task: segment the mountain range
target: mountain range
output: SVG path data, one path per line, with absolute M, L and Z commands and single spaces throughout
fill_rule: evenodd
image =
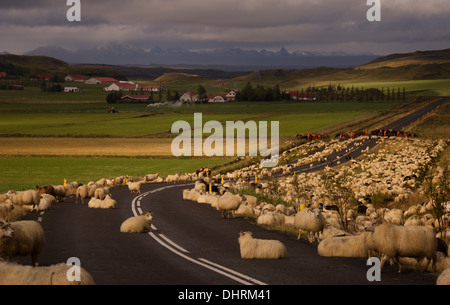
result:
M 238 48 L 198 51 L 194 51 L 181 48 L 164 48 L 156 47 L 150 50 L 135 47 L 125 43 L 110 43 L 93 48 L 87 48 L 70 51 L 61 47 L 53 46 L 40 47 L 24 54 L 35 56 L 48 56 L 62 60 L 71 64 L 96 64 L 119 65 L 132 65 L 199 66 L 208 66 L 212 68 L 231 66 L 237 67 L 241 70 L 246 67 L 250 70 L 266 68 L 310 68 L 322 66 L 344 68 L 358 66 L 380 57 L 372 54 L 349 54 L 341 52 L 310 52 L 302 50 L 291 52 L 283 48 L 276 52 L 264 50 L 245 50 Z

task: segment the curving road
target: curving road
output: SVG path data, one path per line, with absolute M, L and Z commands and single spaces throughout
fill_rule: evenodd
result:
M 43 266 L 67 261 L 71 257 L 80 258 L 82 267 L 91 273 L 97 284 L 104 285 L 283 285 L 364 285 L 368 284 L 373 285 L 430 285 L 435 284 L 436 278 L 433 274 L 408 272 L 397 274 L 397 268 L 389 266 L 383 271 L 380 282 L 369 282 L 365 276 L 369 268 L 365 259 L 324 258 L 317 255 L 317 247 L 301 240 L 299 241 L 282 233 L 267 231 L 242 218 L 230 219 L 222 219 L 219 212 L 207 205 L 200 204 L 182 199 L 182 190 L 193 185 L 144 184 L 140 195 L 131 195 L 126 185 L 112 190 L 113 196 L 119 204 L 119 208 L 112 210 L 89 209 L 87 205 L 76 205 L 74 196 L 69 197 L 48 211 L 29 214 L 26 218 L 41 221 L 46 235 L 46 245 L 38 260 L 39 264 Z M 237 238 L 240 231 L 252 231 L 255 238 L 274 239 L 282 241 L 288 249 L 288 257 L 283 260 L 241 260 Z M 124 234 L 119 231 L 120 224 L 127 218 L 149 210 L 154 214 L 153 230 L 148 234 Z M 29 264 L 30 258 L 20 258 L 20 263 Z M 442 98 L 434 107 L 448 100 Z M 354 157 L 360 151 L 356 148 Z

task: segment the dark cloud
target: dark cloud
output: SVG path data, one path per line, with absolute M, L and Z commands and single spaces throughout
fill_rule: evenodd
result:
M 125 41 L 144 48 L 151 48 L 157 45 L 164 47 L 179 46 L 192 49 L 234 47 L 245 47 L 275 49 L 282 47 L 321 51 L 339 50 L 354 52 L 371 52 L 383 54 L 399 51 L 406 51 L 410 48 L 431 49 L 445 46 L 450 35 L 450 24 L 448 0 L 432 0 L 416 2 L 412 5 L 411 0 L 398 0 L 382 1 L 382 21 L 373 23 L 367 22 L 366 15 L 368 8 L 365 0 L 226 0 L 107 0 L 82 0 L 82 22 L 72 24 L 65 19 L 68 8 L 65 0 L 15 0 L 0 2 L 0 32 L 3 49 L 12 52 L 25 52 L 43 45 L 54 45 L 68 48 L 91 47 L 111 41 Z

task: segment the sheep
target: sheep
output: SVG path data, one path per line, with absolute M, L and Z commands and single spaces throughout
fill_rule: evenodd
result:
M 37 257 L 41 252 L 45 244 L 45 237 L 43 228 L 37 221 L 20 221 L 8 223 L 1 219 L 0 220 L 0 256 L 10 261 L 11 257 L 31 255 L 32 266 L 35 266 L 37 262 Z
M 95 184 L 89 186 L 88 184 L 88 197 L 94 197 L 95 191 L 95 190 L 99 187 Z
M 224 218 L 231 213 L 234 217 L 235 216 L 235 212 L 239 207 L 242 202 L 242 198 L 240 195 L 224 194 L 219 199 L 217 209 L 222 212 L 221 213 L 222 218 Z
M 108 193 L 105 198 L 101 203 L 101 208 L 104 209 L 114 209 L 118 208 L 118 204 L 117 204 L 116 200 L 112 199 L 110 195 Z
M 401 273 L 402 266 L 399 260 L 399 257 L 406 257 L 427 258 L 428 261 L 423 271 L 427 269 L 431 260 L 434 271 L 436 268 L 436 254 L 438 243 L 432 228 L 421 226 L 403 226 L 386 223 L 383 223 L 368 229 L 373 232 L 372 237 L 372 241 L 374 249 L 383 255 L 380 268 L 382 269 L 385 262 L 389 259 L 394 259 L 399 265 L 398 273 Z
M 437 280 L 436 285 L 450 285 L 450 268 L 447 268 L 440 274 Z
M 263 210 L 263 214 L 260 215 L 257 219 L 257 224 L 260 225 L 269 225 L 267 226 L 283 225 L 285 221 L 284 215 L 280 214 L 281 213 L 268 212 L 265 210 Z
M 45 197 L 41 197 L 40 200 L 39 207 L 38 205 L 39 210 L 47 210 L 51 209 L 53 204 L 53 200 L 50 198 Z
M 54 196 L 56 197 L 57 201 L 62 201 L 63 199 L 66 195 L 67 189 L 62 185 L 56 185 L 58 186 L 53 185 L 54 191 Z
M 317 249 L 320 256 L 329 257 L 369 257 L 369 249 L 368 244 L 366 240 L 371 237 L 371 233 L 366 232 L 358 235 L 350 236 L 346 236 L 330 237 L 325 239 L 320 242 Z
M 141 192 L 140 193 L 141 183 L 143 182 L 128 182 L 127 184 L 129 189 L 131 193 L 131 194 L 136 193 L 140 194 Z
M 11 213 L 14 209 L 14 205 L 10 203 L 4 202 L 6 203 L 0 203 L 0 219 L 5 219 L 3 220 L 9 221 L 9 217 Z
M 23 192 L 9 191 L 6 195 L 6 197 L 9 198 L 14 205 L 22 206 L 27 205 L 32 205 L 32 210 L 33 210 L 39 205 L 40 199 L 40 193 L 34 190 L 28 190 Z
M 253 238 L 251 232 L 240 232 L 238 240 L 240 247 L 240 253 L 242 259 L 282 259 L 286 258 L 287 254 L 287 250 L 284 244 L 277 240 L 269 240 L 257 239 Z
M 95 285 L 95 282 L 93 278 L 84 268 L 80 268 L 81 281 L 69 281 L 67 275 L 67 274 L 72 267 L 64 263 L 54 265 L 46 267 L 40 267 L 24 266 L 16 264 L 1 262 L 0 260 L 0 285 Z
M 138 216 L 132 217 L 129 218 L 122 223 L 120 228 L 120 232 L 125 233 L 145 233 L 150 232 L 151 228 L 151 224 L 153 219 L 153 216 L 151 212 L 147 212 Z
M 108 195 L 110 192 L 108 187 L 99 187 L 95 190 L 94 195 L 94 197 L 101 200 L 105 199 L 106 195 Z
M 88 203 L 88 207 L 91 208 L 97 208 L 97 209 L 101 208 L 102 200 L 92 197 L 90 201 Z
M 316 239 L 316 234 L 320 233 L 326 227 L 326 222 L 325 218 L 322 214 L 319 209 L 312 210 L 309 208 L 305 208 L 299 212 L 295 215 L 294 222 L 294 226 L 299 229 L 299 234 L 297 239 L 300 239 L 302 230 L 307 231 L 308 238 L 310 242 Z
M 78 200 L 80 197 L 81 201 L 81 204 L 84 204 L 84 199 L 88 197 L 89 193 L 89 187 L 87 185 L 83 185 L 79 187 L 78 186 L 76 193 L 76 204 L 78 204 Z

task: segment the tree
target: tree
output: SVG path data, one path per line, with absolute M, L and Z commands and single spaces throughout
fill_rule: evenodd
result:
M 199 85 L 197 91 L 198 96 L 198 100 L 202 102 L 206 100 L 207 100 L 207 93 L 205 88 L 201 85 Z
M 122 91 L 116 91 L 109 93 L 106 98 L 107 103 L 115 103 L 121 99 L 123 94 Z

